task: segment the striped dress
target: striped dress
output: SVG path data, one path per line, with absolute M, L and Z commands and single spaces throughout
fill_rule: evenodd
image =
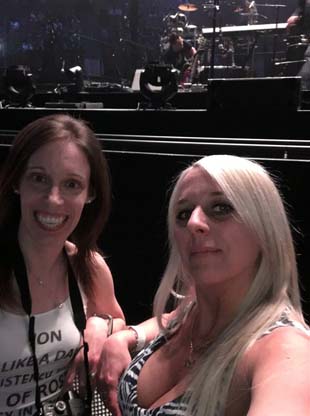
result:
M 118 389 L 118 396 L 121 412 L 123 416 L 185 416 L 186 412 L 187 404 L 184 400 L 183 395 L 181 395 L 172 401 L 155 408 L 150 409 L 146 409 L 139 406 L 137 398 L 137 383 L 140 372 L 144 364 L 151 355 L 155 351 L 166 342 L 166 338 L 164 335 L 160 335 L 138 354 L 137 354 L 121 378 Z M 310 337 L 310 330 L 305 328 L 298 322 L 289 320 L 285 314 L 281 319 L 273 324 L 262 336 L 265 336 L 271 333 L 276 328 L 288 326 L 292 326 L 307 333 Z
M 162 345 L 166 342 L 166 338 L 164 335 L 160 335 L 153 341 L 135 357 L 121 379 L 119 385 L 119 401 L 122 414 L 128 416 L 159 416 L 168 415 L 181 416 L 185 415 L 186 404 L 182 402 L 182 395 L 170 402 L 153 409 L 145 409 L 140 407 L 137 401 L 137 382 L 139 374 L 144 364 L 151 355 L 154 352 Z

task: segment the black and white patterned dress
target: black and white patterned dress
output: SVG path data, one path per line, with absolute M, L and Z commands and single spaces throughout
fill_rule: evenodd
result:
M 181 416 L 185 415 L 186 404 L 182 402 L 182 395 L 172 401 L 155 408 L 147 409 L 140 407 L 137 401 L 137 383 L 140 372 L 147 359 L 161 346 L 167 341 L 164 335 L 160 335 L 153 341 L 135 357 L 121 379 L 119 385 L 119 390 L 118 392 L 120 408 L 123 415 L 148 416 L 162 416 L 166 415 Z
M 160 335 L 153 341 L 134 358 L 120 380 L 118 390 L 118 397 L 122 416 L 183 416 L 186 414 L 187 402 L 184 401 L 184 395 L 181 395 L 172 401 L 166 403 L 158 407 L 150 409 L 146 409 L 139 406 L 137 398 L 137 384 L 139 375 L 143 366 L 147 360 L 160 346 L 164 345 L 167 341 L 165 335 Z M 284 314 L 282 318 L 269 327 L 270 328 L 261 335 L 266 336 L 276 329 L 280 327 L 292 326 L 307 333 L 310 337 L 310 330 L 298 322 L 292 321 Z M 154 380 L 154 382 L 158 382 L 158 380 Z

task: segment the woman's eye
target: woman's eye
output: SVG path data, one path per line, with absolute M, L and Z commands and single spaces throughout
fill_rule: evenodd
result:
M 188 209 L 184 209 L 180 211 L 178 211 L 176 217 L 177 221 L 182 222 L 187 222 L 191 216 L 192 210 Z
M 78 181 L 76 180 L 67 180 L 65 184 L 65 188 L 69 190 L 79 190 L 83 188 L 82 184 Z
M 39 183 L 45 184 L 49 181 L 48 180 L 46 176 L 40 173 L 32 173 L 30 176 L 30 180 L 36 183 L 41 184 Z
M 234 209 L 231 204 L 227 203 L 217 203 L 212 206 L 212 214 L 218 217 L 230 215 L 234 210 Z

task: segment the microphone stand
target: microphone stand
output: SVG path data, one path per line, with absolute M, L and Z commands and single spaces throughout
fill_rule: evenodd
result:
M 287 6 L 283 4 L 279 4 L 278 0 L 275 4 L 258 4 L 255 6 L 264 7 L 271 7 L 276 8 L 275 23 L 275 35 L 273 38 L 273 46 L 271 63 L 272 65 L 271 72 L 271 76 L 274 76 L 275 67 L 276 53 L 278 36 L 279 36 L 278 32 L 279 22 L 279 16 L 280 8 L 284 8 Z
M 276 16 L 275 23 L 276 31 L 275 35 L 273 39 L 273 44 L 272 63 L 272 67 L 271 69 L 272 73 L 271 74 L 273 78 L 275 71 L 276 50 L 277 48 L 277 43 L 278 33 L 277 28 L 278 30 L 279 16 L 279 8 L 277 4 L 276 6 Z
M 212 25 L 213 29 L 212 36 L 211 53 L 210 66 L 209 78 L 213 78 L 214 76 L 215 53 L 216 35 L 216 28 L 217 18 L 217 14 L 220 8 L 219 4 L 219 0 L 214 0 L 213 11 Z
M 279 18 L 279 16 L 280 8 L 284 8 L 288 6 L 283 4 L 279 4 L 278 0 L 275 4 L 256 4 L 256 6 L 261 7 L 271 7 L 276 8 L 275 25 L 275 35 L 273 38 L 273 46 L 271 63 L 272 65 L 271 72 L 271 76 L 274 76 L 275 67 L 276 53 L 278 36 Z

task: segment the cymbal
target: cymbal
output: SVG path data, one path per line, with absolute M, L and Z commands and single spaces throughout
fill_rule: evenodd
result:
M 286 5 L 282 4 L 256 4 L 256 6 L 263 7 L 274 7 L 278 8 L 282 7 L 283 8 L 287 7 Z
M 259 14 L 257 13 L 247 13 L 239 12 L 239 15 L 242 16 L 259 16 Z
M 184 11 L 194 11 L 198 10 L 198 7 L 194 4 L 190 3 L 186 3 L 184 4 L 180 4 L 178 7 L 179 10 Z

